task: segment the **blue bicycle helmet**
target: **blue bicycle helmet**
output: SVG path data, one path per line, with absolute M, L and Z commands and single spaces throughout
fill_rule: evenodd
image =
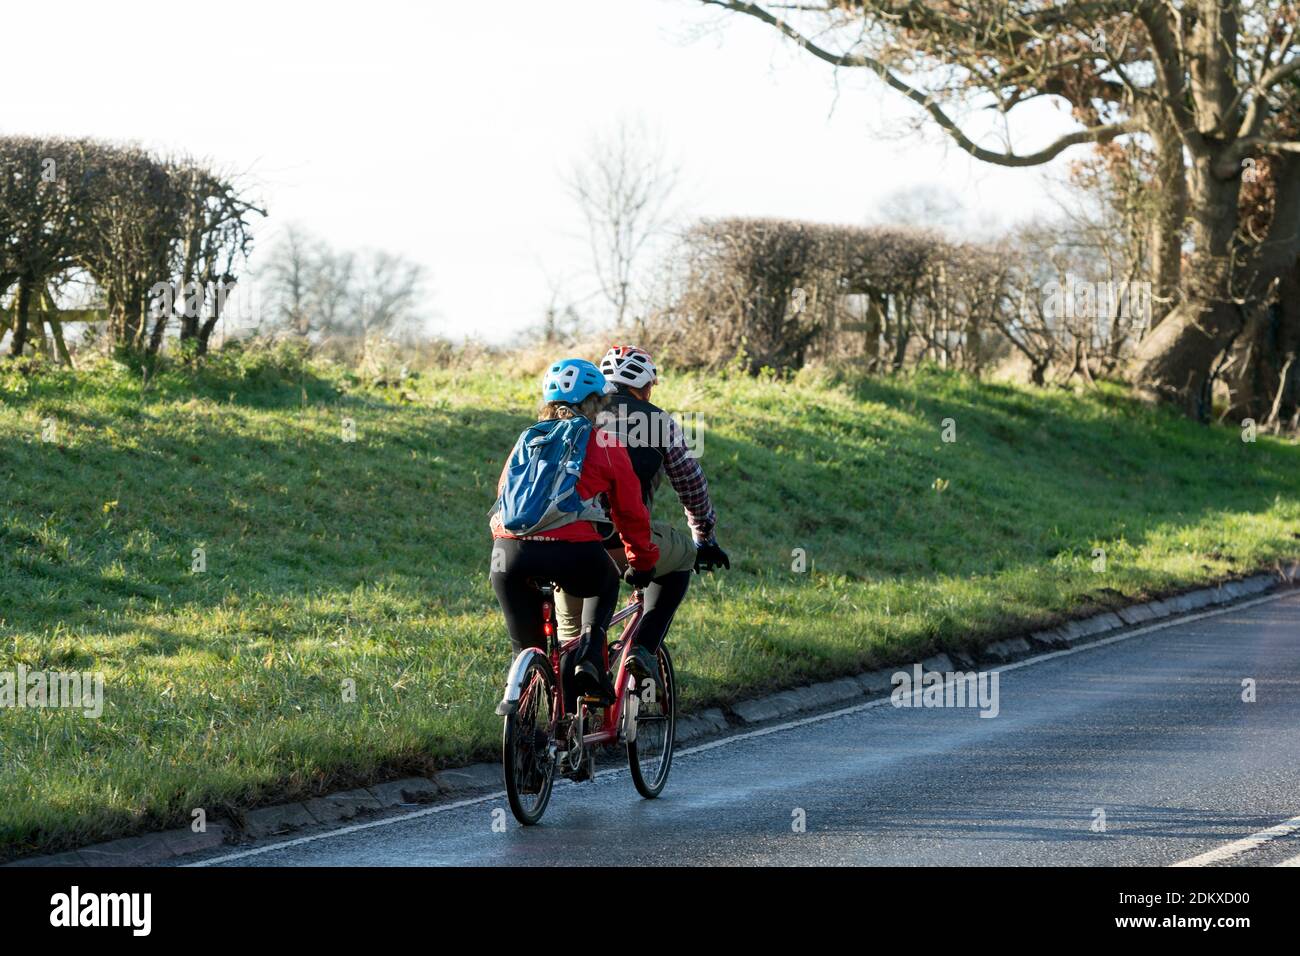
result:
M 594 394 L 609 394 L 615 391 L 615 386 L 608 383 L 598 367 L 591 362 L 580 358 L 566 358 L 553 363 L 546 371 L 542 384 L 543 400 L 547 402 L 559 401 L 577 404 Z

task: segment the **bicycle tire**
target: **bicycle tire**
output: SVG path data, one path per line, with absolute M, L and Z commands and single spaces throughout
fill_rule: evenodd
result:
M 537 717 L 544 705 L 545 728 L 549 742 L 554 733 L 556 698 L 556 681 L 549 660 L 536 655 L 529 663 L 523 677 L 521 694 L 518 709 L 504 718 L 502 745 L 502 766 L 508 800 L 512 813 L 521 824 L 529 826 L 539 822 L 548 804 L 553 788 L 555 764 L 553 760 L 542 759 L 543 779 L 540 791 L 535 794 L 526 793 L 523 779 L 524 763 L 532 757 L 527 751 L 524 734 L 532 735 L 538 728 Z
M 644 715 L 638 711 L 636 740 L 627 742 L 627 754 L 630 772 L 635 787 L 643 798 L 652 799 L 658 797 L 665 787 L 671 768 L 675 738 L 677 689 L 674 670 L 670 654 L 665 646 L 661 646 L 657 652 L 662 688 L 660 713 L 648 712 Z M 637 747 L 642 740 L 643 727 L 648 732 L 651 726 L 662 722 L 664 736 L 663 751 L 651 773 L 647 774 L 641 766 L 642 758 L 650 756 Z

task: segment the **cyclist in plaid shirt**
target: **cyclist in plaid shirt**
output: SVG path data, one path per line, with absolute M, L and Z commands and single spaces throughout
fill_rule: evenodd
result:
M 727 554 L 718 546 L 714 533 L 716 517 L 709 495 L 707 480 L 697 458 L 691 452 L 680 428 L 670 415 L 649 401 L 659 377 L 650 355 L 635 346 L 612 346 L 599 365 L 606 379 L 616 387 L 609 408 L 600 418 L 601 427 L 626 447 L 648 511 L 652 507 L 654 492 L 665 475 L 683 506 L 692 537 L 688 537 L 667 522 L 652 521 L 652 537 L 660 552 L 653 579 L 644 592 L 646 609 L 638 637 L 636 655 L 644 671 L 657 673 L 652 661 L 689 586 L 691 571 L 730 566 Z M 581 617 L 582 600 L 557 594 L 557 613 L 561 635 L 576 634 L 576 620 Z M 612 526 L 605 526 L 605 544 L 615 562 L 622 566 L 622 545 Z
M 698 544 L 714 542 L 713 529 L 717 519 L 709 496 L 707 480 L 697 458 L 690 451 L 678 425 L 671 417 L 665 416 L 665 445 L 663 449 L 663 471 L 682 504 L 694 541 Z

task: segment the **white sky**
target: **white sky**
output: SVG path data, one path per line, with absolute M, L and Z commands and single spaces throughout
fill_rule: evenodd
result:
M 0 132 L 89 135 L 204 156 L 248 174 L 271 215 L 255 233 L 264 251 L 284 225 L 295 222 L 341 247 L 385 247 L 424 264 L 430 272 L 432 330 L 504 341 L 539 319 L 550 296 L 547 276 L 560 279 L 575 298 L 590 289 L 580 222 L 560 177 L 595 133 L 628 116 L 658 129 L 685 174 L 684 215 L 778 215 L 826 221 L 863 222 L 880 199 L 903 187 L 941 185 L 957 193 L 977 217 L 1010 221 L 1048 207 L 1041 174 L 978 164 L 936 136 L 903 135 L 912 106 L 868 76 L 841 72 L 838 98 L 832 71 L 749 18 L 728 17 L 690 0 L 503 0 L 481 4 L 444 0 L 299 3 L 235 0 L 212 4 L 90 1 L 15 5 L 5 11 L 7 37 L 47 37 L 51 17 L 58 18 L 60 44 L 9 42 L 4 50 L 6 82 L 0 90 Z M 1044 129 L 1025 131 L 1022 148 L 1041 146 L 1064 121 L 1042 111 Z

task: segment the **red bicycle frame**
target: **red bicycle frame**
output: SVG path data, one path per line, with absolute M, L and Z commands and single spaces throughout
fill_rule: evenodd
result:
M 605 643 L 603 650 L 604 666 L 609 668 L 609 648 L 614 644 L 621 644 L 621 656 L 614 682 L 615 698 L 613 703 L 602 708 L 604 718 L 600 730 L 582 735 L 584 747 L 618 742 L 620 732 L 620 721 L 625 703 L 627 675 L 626 667 L 630 652 L 642 619 L 644 604 L 642 590 L 635 590 L 629 603 L 610 618 L 610 627 L 626 621 L 617 641 Z M 567 651 L 575 651 L 581 638 L 577 637 L 561 643 L 555 633 L 553 604 L 549 597 L 542 605 L 543 631 L 548 640 L 548 652 L 553 671 L 556 675 L 560 675 L 560 658 Z M 566 717 L 564 695 L 557 692 L 558 703 L 557 712 L 560 717 Z

